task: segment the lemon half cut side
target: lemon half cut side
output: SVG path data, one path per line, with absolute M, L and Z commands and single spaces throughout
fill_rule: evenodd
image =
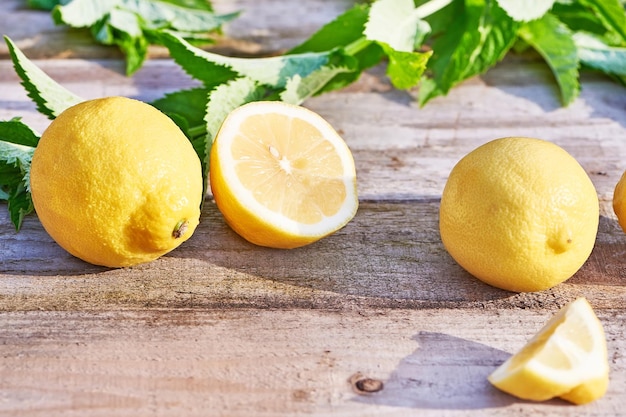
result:
M 526 400 L 541 401 L 559 397 L 576 404 L 585 404 L 602 397 L 608 388 L 609 378 L 609 370 L 606 340 L 602 325 L 586 298 L 578 298 L 561 309 L 521 350 L 506 361 L 487 378 L 494 386 L 512 395 Z
M 311 243 L 333 233 L 347 224 L 355 215 L 358 205 L 355 164 L 350 149 L 331 125 L 316 113 L 303 107 L 282 102 L 262 101 L 246 104 L 232 111 L 224 121 L 211 148 L 210 163 L 210 185 L 216 204 L 230 227 L 247 240 L 257 245 L 278 248 L 294 248 Z

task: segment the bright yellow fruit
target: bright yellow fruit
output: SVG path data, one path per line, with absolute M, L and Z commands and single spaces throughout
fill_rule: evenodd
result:
M 180 130 L 167 116 L 146 103 L 122 97 L 109 97 L 82 102 L 66 110 L 55 119 L 44 132 L 33 156 L 30 177 L 31 192 L 36 212 L 45 229 L 56 242 L 73 255 L 91 263 L 111 267 L 123 267 L 153 260 L 177 247 L 191 236 L 199 222 L 203 185 L 200 161 L 191 144 Z
M 358 205 L 355 168 L 352 155 L 346 144 L 333 128 L 319 115 L 305 108 L 280 102 L 253 102 L 235 109 L 223 122 L 211 150 L 210 161 L 210 184 L 216 204 L 230 227 L 247 240 L 258 245 L 276 248 L 294 248 L 311 243 L 338 230 L 350 221 L 356 213 Z
M 618 182 L 614 190 L 613 201 L 613 208 L 618 220 L 622 230 L 626 232 L 626 171 L 624 173 Z
M 595 188 L 584 170 L 572 156 L 555 144 L 538 139 L 512 137 L 495 140 L 478 147 L 460 160 L 451 172 L 443 192 L 440 207 L 440 234 L 445 247 L 453 258 L 472 275 L 493 286 L 516 292 L 539 291 L 553 287 L 571 277 L 587 260 L 594 246 L 599 222 L 599 202 Z
M 489 376 L 488 380 L 496 387 L 519 398 L 537 401 L 541 401 L 558 397 L 580 405 L 601 398 L 606 392 L 609 381 L 609 368 L 606 341 L 603 327 L 586 299 L 580 297 L 563 308 L 517 353 L 506 361 Z

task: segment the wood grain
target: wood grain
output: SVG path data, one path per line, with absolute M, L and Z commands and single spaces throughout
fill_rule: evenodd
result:
M 491 287 L 468 275 L 449 257 L 439 238 L 437 218 L 438 202 L 412 202 L 385 203 L 362 203 L 356 218 L 346 227 L 332 236 L 307 247 L 289 251 L 260 248 L 246 242 L 229 229 L 212 203 L 206 204 L 199 228 L 191 239 L 175 251 L 154 262 L 130 268 L 110 270 L 89 265 L 67 254 L 48 237 L 36 218 L 29 218 L 20 234 L 5 233 L 1 234 L 2 268 L 0 283 L 0 310 L 95 310 L 153 308 L 218 309 L 243 308 L 295 308 L 345 310 L 356 308 L 544 308 L 553 309 L 579 296 L 586 296 L 595 308 L 611 308 L 624 305 L 626 261 L 620 254 L 626 252 L 626 241 L 614 221 L 603 217 L 596 250 L 585 266 L 566 283 L 544 292 L 516 294 Z M 3 211 L 2 224 L 8 222 Z
M 522 345 L 550 316 L 550 312 L 533 310 L 427 309 L 414 310 L 362 309 L 347 311 L 237 309 L 221 311 L 157 310 L 93 312 L 29 312 L 0 314 L 0 356 L 3 368 L 0 383 L 0 415 L 57 416 L 284 416 L 305 415 L 328 416 L 404 416 L 409 415 L 432 416 L 619 416 L 626 388 L 623 338 L 626 315 L 622 309 L 600 311 L 600 317 L 606 327 L 611 355 L 612 383 L 605 399 L 580 408 L 555 399 L 539 405 L 514 399 L 490 386 L 485 377 Z M 383 382 L 383 389 L 375 393 L 362 393 L 352 385 L 363 377 Z

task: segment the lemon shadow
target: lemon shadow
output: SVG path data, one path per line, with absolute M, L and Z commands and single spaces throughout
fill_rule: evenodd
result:
M 270 293 L 260 289 L 260 293 L 272 299 L 271 293 L 290 291 L 289 296 L 278 298 L 292 304 L 282 306 L 308 308 L 341 306 L 351 302 L 370 307 L 400 307 L 404 308 L 473 305 L 477 302 L 507 298 L 515 294 L 485 284 L 468 274 L 450 257 L 440 240 L 438 229 L 438 201 L 422 202 L 362 202 L 358 213 L 350 223 L 336 233 L 310 245 L 295 249 L 285 250 L 260 247 L 247 242 L 228 227 L 213 203 L 205 204 L 201 225 L 192 238 L 168 256 L 194 259 L 208 263 L 207 268 L 218 268 L 233 271 L 231 285 L 238 286 L 237 281 L 247 279 L 242 285 L 264 285 L 270 289 Z M 273 307 L 277 300 L 271 299 Z
M 383 385 L 383 389 L 373 394 L 357 395 L 352 400 L 361 403 L 415 409 L 468 410 L 503 408 L 516 403 L 524 402 L 493 387 L 487 380 L 488 375 L 508 358 L 510 354 L 483 344 L 437 332 L 420 332 L 413 337 L 419 346 L 416 350 L 401 360 Z M 560 400 L 552 400 L 541 404 L 566 404 Z

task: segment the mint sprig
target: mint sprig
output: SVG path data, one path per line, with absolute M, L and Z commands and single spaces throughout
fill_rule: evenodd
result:
M 126 57 L 126 73 L 132 76 L 143 64 L 147 55 L 149 45 L 157 43 L 158 37 L 154 34 L 164 30 L 176 32 L 180 36 L 190 40 L 211 44 L 213 34 L 218 33 L 223 25 L 237 17 L 238 13 L 215 14 L 207 1 L 193 0 L 180 1 L 166 0 L 72 0 L 68 1 L 30 0 L 38 7 L 51 7 L 53 18 L 56 24 L 62 24 L 77 28 L 88 28 L 95 40 L 106 45 L 117 45 Z

